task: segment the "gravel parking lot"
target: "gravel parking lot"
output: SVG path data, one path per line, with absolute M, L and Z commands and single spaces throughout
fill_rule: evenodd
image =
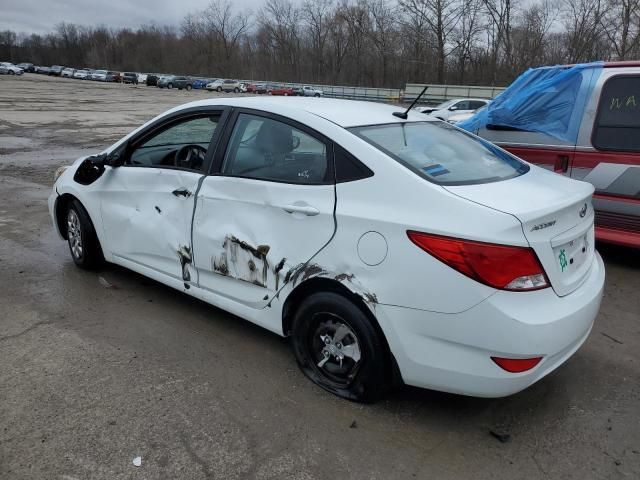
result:
M 302 377 L 285 340 L 235 317 L 119 267 L 109 266 L 94 274 L 75 268 L 65 243 L 56 238 L 45 207 L 55 169 L 84 154 L 96 152 L 161 111 L 182 103 L 215 95 L 204 91 L 171 91 L 150 87 L 99 83 L 26 74 L 21 78 L 0 77 L 0 479 L 66 479 L 334 479 L 461 479 L 597 479 L 640 478 L 640 252 L 600 245 L 607 269 L 606 291 L 601 311 L 589 340 L 564 366 L 524 392 L 505 399 L 476 399 L 410 388 L 401 388 L 376 405 L 362 405 L 336 399 Z M 503 444 L 490 431 L 510 435 Z M 137 455 L 143 459 L 140 468 L 131 463 Z

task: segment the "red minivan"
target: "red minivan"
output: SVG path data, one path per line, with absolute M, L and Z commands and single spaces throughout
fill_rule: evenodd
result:
M 471 131 L 525 160 L 569 177 L 592 183 L 595 188 L 593 202 L 595 213 L 596 238 L 605 242 L 640 248 L 640 61 L 591 64 L 582 70 L 581 74 L 586 80 L 576 87 L 586 92 L 584 97 L 578 97 L 584 104 L 573 110 L 575 118 L 566 119 L 576 125 L 575 140 L 563 140 L 547 133 L 487 124 Z M 538 96 L 559 94 L 551 89 L 538 91 Z M 530 98 L 529 102 L 536 102 L 539 98 Z M 554 115 L 551 110 L 546 114 Z M 588 83 L 589 89 L 583 86 Z

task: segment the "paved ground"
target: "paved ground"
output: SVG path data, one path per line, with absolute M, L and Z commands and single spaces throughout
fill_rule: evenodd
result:
M 0 478 L 5 479 L 268 479 L 463 479 L 597 479 L 640 478 L 640 252 L 600 246 L 607 268 L 606 296 L 594 330 L 584 347 L 562 368 L 526 391 L 507 399 L 483 400 L 405 388 L 372 407 L 336 399 L 308 382 L 300 373 L 285 341 L 226 313 L 120 268 L 110 267 L 97 274 L 75 269 L 65 244 L 54 237 L 45 204 L 55 168 L 87 152 L 94 152 L 167 107 L 212 94 L 112 85 L 27 75 L 22 78 L 0 77 Z M 490 429 L 511 434 L 511 441 L 503 444 L 489 434 Z M 131 461 L 141 455 L 143 465 L 136 469 Z

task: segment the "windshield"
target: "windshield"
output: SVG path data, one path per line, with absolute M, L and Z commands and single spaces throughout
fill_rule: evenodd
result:
M 396 160 L 420 176 L 434 183 L 442 185 L 460 185 L 488 183 L 512 178 L 526 173 L 529 169 L 528 165 L 488 142 L 472 135 L 444 122 L 409 122 L 350 128 L 350 131 Z

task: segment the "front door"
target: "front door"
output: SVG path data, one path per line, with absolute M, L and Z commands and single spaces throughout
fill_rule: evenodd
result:
M 210 111 L 206 113 L 191 113 L 186 116 L 172 119 L 133 142 L 126 152 L 125 165 L 106 170 L 101 195 L 101 210 L 108 246 L 115 259 L 121 263 L 131 262 L 184 281 L 185 288 L 198 281 L 190 267 L 193 259 L 190 231 L 196 193 L 210 163 L 216 130 L 221 116 L 219 111 Z
M 264 307 L 298 267 L 310 261 L 332 238 L 335 228 L 334 216 L 335 196 L 332 147 L 330 142 L 302 125 L 293 124 L 279 117 L 253 112 L 236 112 L 233 126 L 224 155 L 216 160 L 221 164 L 219 174 L 206 177 L 199 191 L 193 227 L 194 264 L 198 272 L 199 286 L 256 309 Z

